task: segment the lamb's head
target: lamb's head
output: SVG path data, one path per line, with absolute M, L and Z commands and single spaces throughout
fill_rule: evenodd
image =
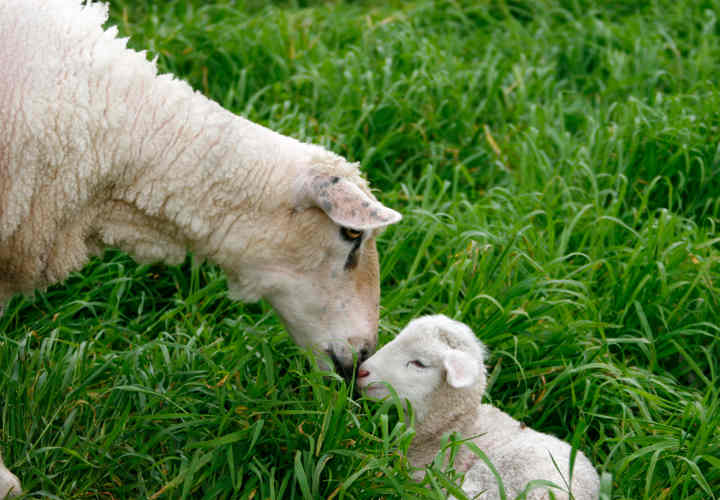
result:
M 276 192 L 267 197 L 264 213 L 270 214 L 264 222 L 261 216 L 252 223 L 263 228 L 253 234 L 253 247 L 263 249 L 253 255 L 251 261 L 252 274 L 248 276 L 246 264 L 240 281 L 228 272 L 230 292 L 247 301 L 246 285 L 273 305 L 297 344 L 315 350 L 321 367 L 327 368 L 330 361 L 343 376 L 352 375 L 355 359 L 362 361 L 374 352 L 376 346 L 380 299 L 379 264 L 375 238 L 384 227 L 401 219 L 399 213 L 382 205 L 371 193 L 356 166 L 335 155 L 325 152 L 319 156 L 335 163 L 327 166 L 316 159 L 310 168 L 301 169 L 296 175 L 277 180 Z
M 486 380 L 484 363 L 485 349 L 468 326 L 443 315 L 433 315 L 414 319 L 394 339 L 379 350 L 358 368 L 358 387 L 366 396 L 376 399 L 381 399 L 391 395 L 387 385 L 391 385 L 399 397 L 411 403 L 418 422 L 422 421 L 432 407 L 435 396 L 440 391 L 445 397 L 450 393 L 471 391 L 481 397 L 485 390 Z

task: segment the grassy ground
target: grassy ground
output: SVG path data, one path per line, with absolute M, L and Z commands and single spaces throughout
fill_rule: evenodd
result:
M 654 0 L 630 2 L 597 0 L 290 2 L 175 0 L 114 0 L 111 17 L 135 48 L 147 48 L 160 64 L 232 110 L 299 139 L 316 141 L 361 163 L 382 201 L 405 214 L 403 222 L 387 231 L 380 241 L 383 298 L 381 343 L 392 337 L 410 318 L 440 311 L 470 324 L 491 350 L 489 400 L 530 426 L 576 443 L 603 472 L 604 493 L 620 499 L 720 498 L 720 197 L 720 45 L 719 2 Z M 33 498 L 439 498 L 455 472 L 435 467 L 422 484 L 412 482 L 399 453 L 411 439 L 393 404 L 375 405 L 348 397 L 350 387 L 310 370 L 306 357 L 294 347 L 267 305 L 230 303 L 223 275 L 211 265 L 142 266 L 111 250 L 63 283 L 31 298 L 15 297 L 0 320 L 0 440 L 8 463 Z

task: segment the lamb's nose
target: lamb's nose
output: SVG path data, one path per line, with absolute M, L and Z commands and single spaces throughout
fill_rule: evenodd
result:
M 359 369 L 357 375 L 358 378 L 362 378 L 367 377 L 370 373 L 369 371 L 364 369 Z

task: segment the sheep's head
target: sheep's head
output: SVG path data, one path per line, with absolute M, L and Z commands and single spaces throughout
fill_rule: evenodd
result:
M 270 214 L 268 220 L 254 220 L 255 227 L 262 225 L 262 229 L 254 231 L 252 248 L 263 250 L 254 254 L 249 265 L 243 265 L 244 279 L 236 280 L 229 273 L 230 289 L 239 298 L 247 299 L 248 295 L 242 288 L 244 283 L 261 284 L 256 293 L 270 302 L 284 322 L 290 334 L 298 345 L 311 348 L 317 353 L 320 365 L 327 369 L 331 362 L 344 377 L 352 374 L 355 359 L 362 361 L 374 352 L 376 346 L 380 296 L 378 256 L 374 239 L 384 227 L 400 220 L 401 215 L 378 202 L 359 176 L 356 166 L 345 163 L 345 170 L 314 168 L 303 169 L 284 189 L 278 205 L 263 211 Z
M 382 399 L 391 395 L 387 385 L 391 385 L 399 397 L 411 403 L 418 421 L 422 421 L 430 408 L 434 392 L 439 391 L 453 391 L 472 390 L 484 393 L 486 381 L 484 363 L 485 349 L 467 325 L 442 315 L 420 317 L 410 322 L 395 338 L 362 364 L 358 371 L 358 386 L 365 395 L 374 399 Z

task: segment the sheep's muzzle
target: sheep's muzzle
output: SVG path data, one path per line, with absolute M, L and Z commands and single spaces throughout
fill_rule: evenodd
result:
M 332 360 L 335 371 L 342 376 L 345 381 L 349 382 L 354 378 L 356 365 L 357 367 L 368 358 L 370 357 L 371 353 L 369 349 L 363 347 L 353 358 L 352 362 L 348 364 L 341 361 L 333 351 L 328 351 L 328 354 Z

